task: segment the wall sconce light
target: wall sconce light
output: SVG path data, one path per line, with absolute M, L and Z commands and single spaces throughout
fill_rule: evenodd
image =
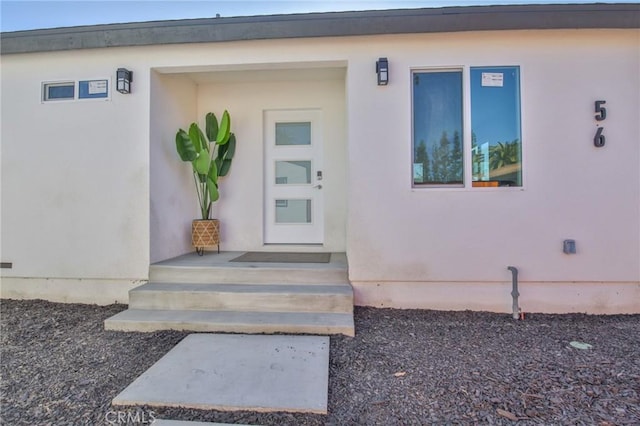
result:
M 377 62 L 376 61 L 377 83 L 379 85 L 387 85 L 389 80 L 389 73 L 388 62 L 387 58 L 379 58 Z
M 117 91 L 123 94 L 127 94 L 131 93 L 131 85 L 133 72 L 124 68 L 117 68 L 117 78 L 116 87 Z

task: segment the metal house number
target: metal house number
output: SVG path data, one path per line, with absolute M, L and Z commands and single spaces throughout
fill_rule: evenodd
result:
M 603 121 L 607 118 L 606 108 L 602 106 L 607 102 L 603 100 L 599 100 L 595 102 L 595 117 L 596 121 Z M 594 146 L 599 147 L 603 147 L 606 141 L 605 136 L 603 133 L 604 127 L 598 125 L 596 133 L 594 137 Z

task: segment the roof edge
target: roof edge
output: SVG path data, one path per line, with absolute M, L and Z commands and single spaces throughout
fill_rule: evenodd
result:
M 605 28 L 640 28 L 640 3 L 627 3 L 605 4 L 592 4 L 478 6 L 315 13 L 218 18 L 209 18 L 96 25 L 8 32 L 0 33 L 0 54 L 6 54 L 59 51 L 96 48 L 141 46 L 186 43 L 196 43 L 294 38 L 449 32 L 505 30 Z

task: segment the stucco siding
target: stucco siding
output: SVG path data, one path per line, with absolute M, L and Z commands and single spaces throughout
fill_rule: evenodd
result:
M 254 250 L 263 248 L 263 112 L 270 109 L 320 108 L 324 111 L 325 129 L 325 250 L 346 250 L 357 303 L 380 306 L 509 310 L 510 264 L 520 269 L 524 306 L 539 311 L 640 312 L 637 295 L 640 278 L 640 97 L 640 31 L 636 29 L 582 29 L 564 30 L 493 31 L 265 40 L 93 49 L 2 56 L 2 262 L 13 262 L 13 269 L 2 269 L 2 277 L 124 280 L 128 282 L 147 278 L 149 263 L 189 250 L 188 223 L 198 213 L 189 166 L 173 158 L 175 131 L 210 112 L 230 111 L 239 145 L 231 172 L 221 183 L 221 200 L 213 213 L 223 220 L 223 250 Z M 469 70 L 470 66 L 520 66 L 523 188 L 472 188 L 469 178 L 464 188 L 412 188 L 411 70 L 455 68 L 463 70 L 465 173 L 469 176 L 471 143 Z M 112 93 L 109 101 L 41 103 L 41 81 L 108 77 L 113 82 L 117 66 L 134 70 L 133 94 Z M 594 101 L 606 99 L 605 147 L 594 148 Z M 389 58 L 390 85 L 376 86 L 375 62 L 380 56 Z M 562 252 L 563 239 L 575 239 L 578 252 L 572 256 Z M 327 70 L 342 69 L 340 77 Z
M 175 143 L 175 135 L 179 127 L 187 130 L 190 123 L 198 120 L 197 107 L 197 85 L 189 79 L 166 75 L 162 75 L 152 71 L 150 99 L 151 110 L 150 131 L 150 243 L 150 259 L 152 263 L 180 255 L 191 251 L 190 232 L 191 220 L 199 217 L 199 211 L 195 198 L 195 188 L 185 186 L 185 182 L 193 184 L 190 166 L 179 161 Z
M 2 260 L 13 264 L 10 270 L 2 269 L 3 276 L 22 277 L 138 279 L 147 276 L 149 229 L 149 76 L 141 73 L 137 80 L 137 96 L 120 97 L 113 91 L 111 100 L 68 101 L 42 103 L 42 82 L 106 78 L 113 84 L 112 74 L 122 58 L 95 51 L 81 53 L 55 53 L 2 56 Z

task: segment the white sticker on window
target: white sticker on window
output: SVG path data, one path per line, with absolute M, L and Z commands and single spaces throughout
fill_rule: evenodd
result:
M 89 81 L 88 84 L 88 94 L 102 94 L 107 93 L 107 81 L 105 80 L 98 80 L 94 81 Z
M 503 73 L 488 73 L 482 72 L 482 80 L 481 85 L 484 87 L 503 87 Z

